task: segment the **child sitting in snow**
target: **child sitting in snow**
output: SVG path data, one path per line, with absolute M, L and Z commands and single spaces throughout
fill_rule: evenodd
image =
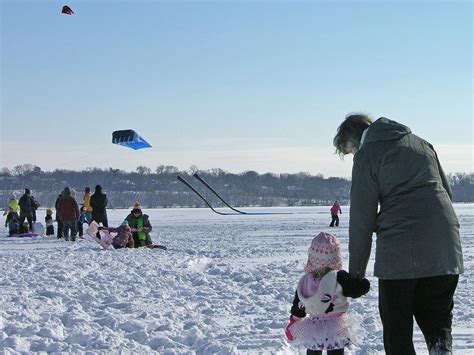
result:
M 53 219 L 52 215 L 53 213 L 52 209 L 48 208 L 46 211 L 45 221 L 46 229 L 46 236 L 53 235 L 54 235 L 55 232 L 54 231 Z
M 320 355 L 324 349 L 328 354 L 335 355 L 344 354 L 344 348 L 355 342 L 359 323 L 355 316 L 347 313 L 349 305 L 348 297 L 357 298 L 369 292 L 370 284 L 367 279 L 357 280 L 351 278 L 347 272 L 342 270 L 342 259 L 340 253 L 340 243 L 334 235 L 322 231 L 314 238 L 308 251 L 308 261 L 305 268 L 306 274 L 299 280 L 291 311 L 290 321 L 285 331 L 288 340 L 293 341 L 306 347 L 308 355 Z
M 124 220 L 120 226 L 116 228 L 110 227 L 99 227 L 98 230 L 103 231 L 106 235 L 103 241 L 111 245 L 112 245 L 114 249 L 118 249 L 126 247 L 130 248 L 134 248 L 134 242 L 132 232 L 130 228 L 127 220 Z M 116 235 L 112 237 L 109 233 L 116 233 Z
M 9 236 L 11 236 L 18 233 L 19 231 L 19 216 L 18 214 L 13 208 L 9 207 L 7 215 L 5 222 L 5 227 L 7 227 L 8 225 L 9 231 Z

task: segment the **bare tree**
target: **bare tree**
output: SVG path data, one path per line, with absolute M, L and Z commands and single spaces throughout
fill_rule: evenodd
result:
M 192 175 L 195 173 L 199 172 L 199 170 L 198 166 L 193 164 L 193 165 L 190 166 L 188 170 L 188 172 L 191 176 Z
M 151 174 L 151 169 L 145 166 L 139 166 L 136 168 L 136 172 L 141 175 L 147 175 Z
M 11 170 L 6 167 L 2 167 L 0 170 L 0 176 L 12 176 L 12 174 Z
M 22 164 L 14 167 L 13 170 L 14 175 L 21 176 L 27 175 L 35 170 L 35 166 L 31 164 Z

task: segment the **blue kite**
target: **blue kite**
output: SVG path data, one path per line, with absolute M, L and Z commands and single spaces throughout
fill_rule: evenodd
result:
M 113 132 L 112 137 L 112 143 L 124 146 L 135 150 L 152 147 L 147 141 L 137 134 L 134 130 L 129 129 L 127 130 L 118 130 Z

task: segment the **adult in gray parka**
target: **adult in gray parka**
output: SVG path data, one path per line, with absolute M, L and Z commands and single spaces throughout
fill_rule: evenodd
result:
M 413 316 L 423 332 L 430 354 L 447 354 L 452 352 L 452 338 L 451 334 L 453 299 L 459 276 L 463 271 L 463 263 L 458 221 L 451 203 L 451 190 L 432 145 L 411 132 L 408 127 L 386 118 L 380 118 L 374 122 L 366 115 L 355 114 L 348 116 L 340 126 L 334 139 L 335 151 L 341 155 L 354 154 L 351 192 L 349 234 L 349 274 L 355 278 L 364 278 L 370 254 L 373 232 L 377 233 L 374 275 L 379 278 L 379 310 L 383 326 L 384 347 L 387 354 L 415 354 L 413 343 Z

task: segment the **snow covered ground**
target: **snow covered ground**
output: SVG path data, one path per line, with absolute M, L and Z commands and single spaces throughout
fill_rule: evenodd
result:
M 168 209 L 146 210 L 154 227 L 152 234 L 154 242 L 169 246 L 169 251 L 145 249 L 102 251 L 97 243 L 85 239 L 74 243 L 52 238 L 0 238 L 0 352 L 11 353 L 52 352 L 107 353 L 111 352 L 177 354 L 289 354 L 304 353 L 304 349 L 296 349 L 285 340 L 283 330 L 286 325 L 296 283 L 306 262 L 306 251 L 313 235 L 321 230 L 335 232 L 343 244 L 343 255 L 347 267 L 348 209 L 343 207 L 341 227 L 329 229 L 329 207 L 287 208 L 242 208 L 254 212 L 289 212 L 293 214 L 232 216 L 219 216 L 206 209 Z M 455 208 L 460 220 L 466 270 L 460 281 L 455 298 L 453 337 L 455 354 L 474 353 L 473 261 L 474 251 L 474 204 L 458 204 Z M 377 282 L 372 273 L 373 257 L 368 272 L 372 287 L 368 295 L 351 303 L 351 311 L 361 314 L 367 334 L 348 354 L 383 354 L 382 331 L 377 308 Z M 109 210 L 110 225 L 117 226 L 127 214 L 127 210 Z M 427 354 L 421 332 L 416 328 L 414 337 L 418 353 Z M 45 210 L 39 210 L 38 219 L 43 221 Z M 2 219 L 1 236 L 7 235 Z

